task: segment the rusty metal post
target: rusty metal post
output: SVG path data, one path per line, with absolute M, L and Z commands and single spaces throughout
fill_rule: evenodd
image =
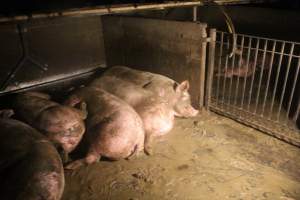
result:
M 201 51 L 200 70 L 200 84 L 199 101 L 199 108 L 202 109 L 203 109 L 204 105 L 204 99 L 205 87 L 205 83 L 206 65 L 206 61 L 207 37 L 206 29 L 204 30 L 202 34 L 202 39 L 203 39 L 201 43 Z
M 210 29 L 209 38 L 210 38 L 209 45 L 208 69 L 206 85 L 206 96 L 205 101 L 206 101 L 205 105 L 207 110 L 209 110 L 210 100 L 211 102 L 211 96 L 212 84 L 214 69 L 215 52 L 216 40 L 216 29 Z

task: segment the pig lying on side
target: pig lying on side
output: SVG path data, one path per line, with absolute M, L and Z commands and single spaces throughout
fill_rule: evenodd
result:
M 82 104 L 83 110 L 79 110 L 72 107 L 64 106 L 54 102 L 50 100 L 49 96 L 43 93 L 33 92 L 25 92 L 17 95 L 14 102 L 14 108 L 17 115 L 29 124 L 35 128 L 36 128 L 46 135 L 50 140 L 63 149 L 65 153 L 71 152 L 78 144 L 82 137 L 85 130 L 85 126 L 83 121 L 86 117 L 86 113 L 85 111 L 84 104 Z
M 13 199 L 18 200 L 35 200 L 39 199 L 48 200 L 59 200 L 62 195 L 64 187 L 64 173 L 62 163 L 58 153 L 50 141 L 34 129 L 26 124 L 16 120 L 0 118 L 0 123 L 0 176 L 1 182 L 0 184 L 1 200 L 9 200 Z M 0 111 L 0 115 L 2 113 L 8 111 Z
M 190 94 L 188 93 L 189 85 L 189 81 L 183 81 L 182 83 L 178 83 L 175 81 L 165 76 L 158 74 L 132 69 L 128 67 L 122 66 L 115 66 L 110 68 L 100 77 L 94 80 L 90 85 L 101 88 L 118 96 L 134 107 L 135 107 L 136 102 L 140 102 L 145 96 L 141 89 L 151 92 L 153 96 L 157 97 L 164 101 L 168 102 L 174 111 L 176 116 L 181 117 L 192 117 L 197 115 L 199 111 L 193 108 L 191 104 Z M 128 83 L 138 87 L 137 92 L 132 92 L 128 86 L 127 87 Z M 127 85 L 125 89 L 123 89 L 123 85 Z M 140 99 L 136 99 L 137 95 Z M 128 98 L 132 101 L 127 101 Z M 117 83 L 120 82 L 121 84 Z
M 167 77 L 160 75 L 131 69 L 127 67 L 117 66 L 109 69 L 99 78 L 95 79 L 90 85 L 94 87 L 101 88 L 115 95 L 124 100 L 133 107 L 142 118 L 145 129 L 146 136 L 145 141 L 145 151 L 150 154 L 150 144 L 153 137 L 165 135 L 173 128 L 174 120 L 174 116 L 185 117 L 191 117 L 197 115 L 198 111 L 192 107 L 189 92 L 188 94 L 189 85 L 189 81 L 183 81 L 180 85 Z
M 74 106 L 78 101 L 82 101 L 86 102 L 89 115 L 86 121 L 87 131 L 84 139 L 86 139 L 88 146 L 88 151 L 86 157 L 83 159 L 75 161 L 66 166 L 67 169 L 73 169 L 85 163 L 88 164 L 98 161 L 101 156 L 114 160 L 125 158 L 127 158 L 144 149 L 144 132 L 142 120 L 132 107 L 122 100 L 104 90 L 92 87 L 85 87 L 78 90 L 66 100 L 65 105 Z

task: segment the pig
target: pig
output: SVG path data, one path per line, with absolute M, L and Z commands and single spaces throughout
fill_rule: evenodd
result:
M 192 107 L 189 92 L 188 94 L 189 85 L 189 81 L 184 81 L 180 84 L 168 78 L 161 75 L 156 75 L 148 72 L 144 72 L 120 66 L 117 66 L 110 69 L 102 76 L 94 80 L 90 85 L 94 87 L 101 88 L 117 96 L 125 101 L 134 108 L 141 117 L 145 128 L 145 153 L 149 155 L 152 154 L 151 145 L 153 138 L 162 136 L 168 133 L 173 128 L 175 116 L 180 117 L 192 117 L 197 115 L 199 111 Z
M 90 164 L 98 161 L 102 156 L 113 160 L 117 160 L 131 157 L 144 149 L 144 139 L 145 137 L 143 124 L 141 119 L 134 109 L 124 101 L 117 97 L 101 89 L 93 87 L 85 87 L 77 89 L 70 97 L 65 100 L 65 105 L 74 106 L 79 101 L 77 100 L 86 102 L 89 115 L 86 121 L 87 132 L 85 138 L 87 145 L 87 153 L 85 158 L 72 162 L 65 167 L 67 169 L 74 169 L 84 164 Z
M 248 77 L 254 74 L 256 70 L 257 71 L 260 70 L 265 70 L 270 69 L 272 63 L 274 58 L 270 53 L 259 53 L 257 55 L 256 62 L 255 59 L 255 52 L 251 54 L 250 55 L 248 63 L 247 62 L 247 58 L 246 56 L 242 56 L 242 50 L 237 50 L 236 55 L 235 61 L 236 65 L 232 67 L 231 65 L 232 59 L 228 64 L 227 69 L 226 70 L 224 66 L 220 73 L 217 68 L 218 67 L 214 67 L 216 68 L 216 77 L 221 76 L 226 78 L 230 78 L 234 76 L 239 77 Z M 226 61 L 222 61 L 223 64 Z M 219 59 L 223 59 L 225 58 L 221 58 Z M 240 58 L 241 55 L 242 57 Z M 218 66 L 217 64 L 215 65 Z
M 4 118 L 3 116 L 9 116 L 13 112 L 1 110 L 0 113 L 1 117 L 0 122 L 1 133 L 0 131 L 0 176 L 1 182 L 0 191 L 2 200 L 9 200 L 13 199 L 18 200 L 35 200 L 39 199 L 48 200 L 60 200 L 63 193 L 65 181 L 62 163 L 58 153 L 52 143 L 44 136 L 36 130 L 28 125 L 20 121 L 8 118 Z
M 85 131 L 84 119 L 85 119 L 87 114 L 86 112 L 84 102 L 81 106 L 81 110 L 59 104 L 50 100 L 50 96 L 46 94 L 38 92 L 25 92 L 17 95 L 14 101 L 13 106 L 15 110 L 17 115 L 26 122 L 46 135 L 61 151 L 62 156 L 64 161 L 68 160 L 67 154 L 73 151 L 80 141 Z
M 144 97 L 148 98 L 150 92 L 152 96 L 157 97 L 164 101 L 168 102 L 174 110 L 175 115 L 179 117 L 193 117 L 197 115 L 199 111 L 192 107 L 191 102 L 190 96 L 188 92 L 189 86 L 189 81 L 186 80 L 180 83 L 178 83 L 168 77 L 158 74 L 132 69 L 128 67 L 122 66 L 115 66 L 110 68 L 100 77 L 93 80 L 90 84 L 92 86 L 102 88 L 113 94 L 118 96 L 134 107 L 139 102 L 143 101 Z M 135 91 L 134 93 L 132 87 Z

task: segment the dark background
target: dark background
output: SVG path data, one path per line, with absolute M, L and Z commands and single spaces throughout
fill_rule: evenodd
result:
M 68 9 L 84 7 L 90 6 L 101 5 L 125 4 L 132 3 L 162 3 L 166 1 L 160 0 L 43 0 L 45 1 L 37 0 L 11 0 L 2 2 L 0 8 L 0 14 L 3 15 L 27 14 L 35 13 L 36 12 L 40 12 L 59 11 L 63 9 Z M 283 9 L 293 9 L 300 10 L 300 4 L 299 0 L 278 0 L 274 2 L 256 5 L 251 6 L 266 7 L 271 7 Z M 266 0 L 267 3 L 271 1 Z

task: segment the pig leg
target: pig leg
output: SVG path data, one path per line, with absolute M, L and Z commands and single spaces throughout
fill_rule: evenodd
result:
M 0 110 L 0 118 L 10 118 L 13 114 L 14 116 L 14 111 L 11 109 L 2 109 L 4 110 Z
M 90 154 L 89 152 L 85 158 L 74 161 L 65 166 L 65 169 L 72 170 L 76 169 L 82 166 L 94 163 L 99 161 L 101 157 L 98 153 L 94 152 L 90 152 Z
M 151 144 L 153 140 L 153 136 L 150 134 L 146 134 L 145 136 L 144 147 L 144 151 L 146 155 L 152 155 L 153 153 L 153 151 L 151 147 Z

